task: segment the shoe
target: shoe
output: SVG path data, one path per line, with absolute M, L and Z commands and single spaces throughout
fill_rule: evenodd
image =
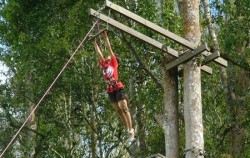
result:
M 128 132 L 128 137 L 129 135 L 128 141 L 132 142 L 134 139 L 134 129 L 133 128 L 129 131 Z

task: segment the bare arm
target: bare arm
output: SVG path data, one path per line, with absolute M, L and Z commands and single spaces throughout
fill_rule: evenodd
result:
M 95 39 L 93 41 L 95 49 L 96 52 L 99 58 L 99 59 L 104 60 L 104 58 L 100 48 L 97 43 Z
M 104 31 L 104 36 L 106 41 L 107 47 L 111 56 L 114 56 L 115 55 L 111 47 L 111 45 L 109 39 L 107 35 L 107 33 L 108 32 Z

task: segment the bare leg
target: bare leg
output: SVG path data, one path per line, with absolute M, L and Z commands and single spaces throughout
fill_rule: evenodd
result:
M 114 103 L 111 103 L 114 109 L 115 109 L 119 116 L 124 126 L 128 129 L 128 127 L 129 129 L 128 124 L 125 117 L 122 112 L 122 110 L 118 104 L 117 102 L 112 102 Z
M 129 130 L 133 129 L 132 128 L 132 122 L 130 113 L 128 108 L 126 99 L 122 99 L 124 100 L 120 100 L 118 103 L 119 106 L 122 112 L 122 114 L 126 121 L 125 120 L 126 124 L 126 128 Z

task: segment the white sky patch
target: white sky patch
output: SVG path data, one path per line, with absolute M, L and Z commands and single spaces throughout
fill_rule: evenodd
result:
M 0 84 L 2 84 L 6 82 L 7 78 L 8 67 L 2 62 L 0 60 Z

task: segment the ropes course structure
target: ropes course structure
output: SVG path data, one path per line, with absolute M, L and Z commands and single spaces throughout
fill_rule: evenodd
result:
M 90 8 L 88 14 L 96 18 L 96 19 L 92 26 L 78 46 L 72 54 L 69 59 L 41 98 L 38 102 L 34 107 L 22 125 L 2 152 L 0 158 L 2 158 L 4 154 L 16 138 L 38 107 L 45 97 L 49 92 L 58 79 L 69 64 L 77 52 L 86 40 L 88 37 L 89 41 L 98 36 L 108 29 L 109 25 L 134 37 L 160 50 L 161 52 L 166 53 L 174 58 L 174 60 L 170 62 L 165 66 L 166 70 L 170 70 L 171 69 L 187 62 L 191 60 L 195 57 L 199 55 L 204 56 L 205 60 L 201 66 L 201 70 L 209 74 L 212 74 L 212 68 L 205 65 L 212 61 L 224 67 L 227 67 L 227 62 L 225 59 L 221 58 L 219 53 L 212 53 L 206 43 L 198 46 L 191 42 L 155 24 L 137 15 L 130 11 L 115 4 L 108 0 L 105 0 L 105 4 L 96 11 L 96 10 Z M 131 20 L 142 25 L 147 28 L 148 28 L 157 33 L 162 35 L 167 38 L 174 41 L 180 45 L 186 47 L 187 51 L 184 53 L 180 53 L 179 51 L 172 48 L 138 31 L 133 29 L 114 19 L 99 12 L 104 9 L 108 7 L 109 11 L 108 14 L 110 14 L 110 10 L 115 11 L 121 15 L 128 17 Z M 101 30 L 99 28 L 98 22 L 100 21 L 106 23 L 106 28 Z M 92 36 L 90 34 L 96 26 L 98 28 L 97 33 Z M 203 153 L 203 149 L 199 149 L 199 154 Z M 185 151 L 188 152 L 189 150 Z
M 51 84 L 47 89 L 44 94 L 40 99 L 37 104 L 33 107 L 30 113 L 26 119 L 25 120 L 21 127 L 20 127 L 16 133 L 12 138 L 8 144 L 2 152 L 0 156 L 0 158 L 2 158 L 5 153 L 7 150 L 9 148 L 16 138 L 27 123 L 31 117 L 32 115 L 36 110 L 39 106 L 40 104 L 49 92 L 53 86 L 59 78 L 71 61 L 77 52 L 78 51 L 89 36 L 92 31 L 98 23 L 100 19 L 96 19 L 96 20 L 90 29 L 80 43 L 73 53 L 72 53 L 70 57 L 66 63 L 56 77 Z M 104 6 L 97 11 L 100 11 L 106 7 Z

